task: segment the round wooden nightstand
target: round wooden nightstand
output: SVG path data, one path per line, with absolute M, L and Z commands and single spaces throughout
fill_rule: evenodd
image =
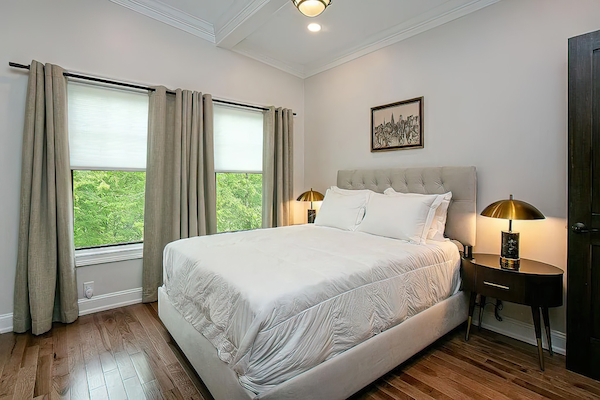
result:
M 480 304 L 485 305 L 485 300 L 487 296 L 501 300 L 530 306 L 532 310 L 539 355 L 540 367 L 544 371 L 544 366 L 540 318 L 540 308 L 543 317 L 550 354 L 552 354 L 551 335 L 548 312 L 548 307 L 557 307 L 563 305 L 563 270 L 545 263 L 526 259 L 520 259 L 520 270 L 501 269 L 499 255 L 474 253 L 472 259 L 462 259 L 463 277 L 463 290 L 471 292 L 469 308 L 469 314 L 465 339 L 468 340 L 477 294 L 480 294 Z M 483 308 L 480 307 L 480 327 Z

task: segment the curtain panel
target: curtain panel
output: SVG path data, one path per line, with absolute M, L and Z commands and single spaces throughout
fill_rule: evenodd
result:
M 68 137 L 66 80 L 63 75 L 63 69 L 55 65 L 31 61 L 27 91 L 23 143 L 20 202 L 19 243 L 15 283 L 13 330 L 20 333 L 31 329 L 33 334 L 39 335 L 51 330 L 53 321 L 68 323 L 77 320 L 78 311 L 74 253 L 72 191 Z
M 293 110 L 271 107 L 265 112 L 264 123 L 263 168 L 263 196 L 262 227 L 266 228 L 291 225 L 293 221 L 293 210 L 291 202 L 294 200 L 293 193 Z
M 216 206 L 216 187 L 214 167 L 213 122 L 213 103 L 210 95 L 185 90 L 177 89 L 174 94 L 167 92 L 166 88 L 161 86 L 150 94 L 148 143 L 144 221 L 143 280 L 143 302 L 157 301 L 158 288 L 163 282 L 163 251 L 166 244 L 179 239 L 215 233 L 217 229 Z

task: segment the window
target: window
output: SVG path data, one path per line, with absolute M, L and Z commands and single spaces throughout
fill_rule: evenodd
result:
M 217 231 L 221 232 L 254 229 L 260 228 L 262 220 L 262 168 L 263 134 L 263 113 L 259 111 L 248 110 L 214 105 L 214 130 L 215 166 L 217 189 Z
M 148 96 L 146 92 L 141 93 L 88 84 L 68 82 L 68 113 L 70 156 L 73 184 L 74 220 L 75 248 L 82 248 L 141 242 L 143 238 L 143 220 L 148 120 Z

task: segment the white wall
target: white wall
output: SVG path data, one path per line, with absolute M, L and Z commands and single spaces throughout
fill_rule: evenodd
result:
M 14 276 L 16 263 L 19 205 L 21 147 L 27 72 L 8 68 L 9 61 L 29 64 L 32 59 L 57 64 L 67 69 L 123 80 L 196 90 L 211 94 L 215 97 L 263 105 L 273 105 L 291 108 L 298 114 L 295 120 L 295 192 L 298 196 L 303 190 L 304 105 L 302 80 L 256 61 L 215 47 L 210 43 L 107 1 L 83 0 L 5 0 L 0 7 L 0 269 L 0 315 L 12 312 Z M 141 286 L 141 260 L 78 268 L 78 283 L 94 279 L 96 294 L 109 293 Z M 297 216 L 302 219 L 304 209 L 299 208 Z
M 549 219 L 542 221 L 515 222 L 514 229 L 522 232 L 521 256 L 547 262 L 566 270 L 567 117 L 567 38 L 600 29 L 600 2 L 592 0 L 504 0 L 470 15 L 307 79 L 305 83 L 306 134 L 305 139 L 305 185 L 322 191 L 336 182 L 336 170 L 343 169 L 409 166 L 475 165 L 478 172 L 478 212 L 493 201 L 506 198 L 511 194 L 538 207 Z M 370 108 L 419 96 L 425 96 L 425 149 L 370 153 Z M 501 229 L 506 229 L 507 221 L 478 217 L 477 251 L 499 253 Z M 532 321 L 529 308 L 507 304 L 503 315 L 527 322 Z M 565 332 L 565 307 L 551 311 L 553 329 Z
M 82 0 L 9 0 L 2 3 L 0 15 L 0 189 L 0 315 L 12 312 L 13 285 L 17 248 L 21 146 L 27 74 L 7 67 L 9 61 L 28 63 L 33 59 L 60 64 L 63 68 L 125 80 L 198 90 L 223 98 L 258 104 L 291 107 L 299 114 L 295 121 L 295 194 L 311 186 L 320 191 L 334 183 L 338 169 L 404 166 L 475 165 L 479 171 L 478 210 L 510 194 L 536 205 L 549 219 L 538 222 L 516 222 L 514 227 L 522 232 L 521 255 L 566 268 L 567 76 L 567 38 L 600 28 L 600 3 L 593 0 L 505 0 L 470 15 L 302 81 L 290 75 L 234 53 L 216 48 L 207 42 L 106 1 Z M 369 150 L 370 107 L 419 96 L 425 96 L 425 149 L 372 154 Z M 96 295 L 141 286 L 141 260 L 79 268 L 78 281 L 96 280 Z M 478 217 L 478 252 L 499 252 L 499 232 L 507 222 Z M 503 314 L 527 322 L 531 320 L 529 309 L 508 304 Z M 553 327 L 564 332 L 564 308 L 551 311 Z M 304 219 L 303 207 L 296 216 Z

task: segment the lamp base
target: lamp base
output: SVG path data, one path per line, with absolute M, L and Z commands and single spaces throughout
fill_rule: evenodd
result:
M 520 259 L 514 259 L 510 258 L 500 257 L 500 265 L 502 269 L 515 270 L 519 271 L 520 267 Z
M 316 210 L 312 209 L 308 209 L 308 220 L 307 218 L 308 223 L 314 223 L 316 218 Z

